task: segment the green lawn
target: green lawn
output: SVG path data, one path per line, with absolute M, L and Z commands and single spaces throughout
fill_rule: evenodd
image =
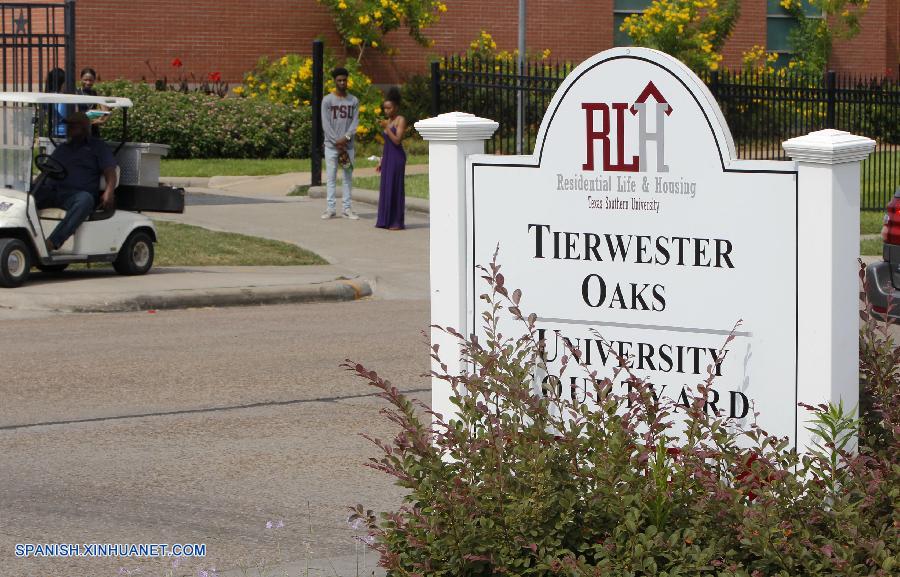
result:
M 863 256 L 882 256 L 882 247 L 883 243 L 880 237 L 875 239 L 864 239 L 860 241 L 860 254 Z
M 879 234 L 882 227 L 884 212 L 880 211 L 862 211 L 860 214 L 860 234 Z
M 155 264 L 159 266 L 285 266 L 327 264 L 325 260 L 311 252 L 289 243 L 238 234 L 212 231 L 200 227 L 156 220 L 159 240 L 156 246 L 156 257 Z
M 323 258 L 311 252 L 289 243 L 232 233 L 217 232 L 195 226 L 157 220 L 156 224 L 159 240 L 155 245 L 154 266 L 290 266 L 328 264 Z M 90 264 L 91 268 L 111 267 L 111 264 Z M 75 264 L 72 268 L 83 268 L 88 265 Z
M 310 159 L 162 159 L 160 169 L 162 177 L 201 177 L 224 176 L 258 176 L 282 174 L 292 172 L 308 172 L 311 167 Z M 356 167 L 362 168 L 375 166 L 378 162 L 367 160 L 368 155 L 357 154 Z M 408 164 L 428 164 L 428 154 L 418 154 L 408 156 Z
M 407 197 L 425 198 L 429 198 L 428 174 L 419 174 L 417 175 L 407 175 L 405 178 L 405 192 Z M 358 177 L 353 179 L 353 187 L 374 190 L 379 190 L 380 184 L 380 176 L 373 176 L 371 177 Z

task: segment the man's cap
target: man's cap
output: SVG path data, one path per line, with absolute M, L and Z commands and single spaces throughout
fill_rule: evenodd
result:
M 84 112 L 80 111 L 76 111 L 69 114 L 63 121 L 66 124 L 81 124 L 83 123 L 90 124 L 90 120 Z
M 349 73 L 347 69 L 343 67 L 337 67 L 331 71 L 331 75 L 333 79 L 339 76 L 349 76 Z

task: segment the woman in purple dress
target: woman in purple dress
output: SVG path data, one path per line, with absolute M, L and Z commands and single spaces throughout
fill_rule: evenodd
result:
M 404 230 L 405 193 L 404 180 L 405 176 L 406 154 L 402 146 L 402 141 L 407 126 L 405 118 L 399 115 L 400 93 L 394 88 L 389 91 L 383 105 L 386 119 L 382 120 L 384 143 L 383 154 L 376 171 L 381 173 L 379 202 L 376 227 L 392 230 Z

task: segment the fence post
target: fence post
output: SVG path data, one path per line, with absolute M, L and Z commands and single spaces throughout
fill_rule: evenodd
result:
M 710 91 L 717 103 L 719 99 L 719 71 L 714 69 L 711 73 L 709 87 Z
M 321 172 L 322 164 L 322 149 L 324 137 L 321 121 L 321 110 L 324 86 L 324 43 L 320 40 L 315 40 L 312 44 L 313 73 L 312 78 L 312 108 L 310 154 L 311 162 L 311 186 L 318 186 L 322 184 Z
M 484 153 L 486 140 L 490 139 L 499 126 L 497 122 L 461 112 L 452 112 L 417 122 L 414 127 L 429 144 L 430 236 L 430 276 L 431 324 L 456 329 L 467 336 L 466 259 L 467 235 L 466 186 L 466 158 L 471 155 Z M 460 374 L 462 370 L 460 343 L 452 336 L 431 328 L 431 345 L 439 345 L 439 353 L 451 374 Z M 432 377 L 432 410 L 447 417 L 455 410 L 448 400 L 452 391 L 448 382 Z M 440 373 L 441 367 L 433 361 L 432 368 Z
M 66 93 L 74 93 L 76 88 L 76 0 L 66 0 L 64 8 L 65 57 L 65 65 Z
M 842 402 L 847 412 L 858 406 L 858 379 L 858 283 L 860 184 L 860 164 L 874 149 L 875 141 L 831 128 L 788 140 L 783 143 L 784 150 L 796 162 L 798 190 L 797 238 L 801 240 L 815 239 L 816 251 L 806 251 L 797 264 L 797 277 L 801 283 L 803 296 L 797 303 L 798 330 L 809 337 L 798 342 L 797 371 L 803 378 L 797 384 L 797 399 L 802 402 Z M 797 447 L 800 452 L 810 448 L 815 440 L 802 419 L 798 419 Z
M 831 129 L 835 129 L 835 113 L 836 91 L 836 74 L 834 70 L 828 70 L 825 78 L 826 90 L 826 100 L 827 104 L 826 113 L 826 128 Z
M 430 64 L 431 76 L 431 116 L 436 118 L 440 113 L 440 61 L 434 61 Z

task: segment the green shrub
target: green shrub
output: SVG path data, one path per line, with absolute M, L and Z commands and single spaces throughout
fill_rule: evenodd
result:
M 401 109 L 401 113 L 406 119 L 410 127 L 420 120 L 428 118 L 432 116 L 431 109 L 431 102 L 432 98 L 431 89 L 431 76 L 417 75 L 408 79 L 401 89 L 402 102 Z
M 294 54 L 288 54 L 274 61 L 264 57 L 259 60 L 254 70 L 245 75 L 243 84 L 233 89 L 234 93 L 249 100 L 277 102 L 299 109 L 304 109 L 309 113 L 312 96 L 312 85 L 313 63 L 311 57 Z M 329 72 L 339 65 L 348 69 L 348 91 L 360 100 L 359 115 L 360 120 L 356 138 L 361 142 L 371 142 L 381 131 L 378 121 L 382 116 L 381 106 L 384 96 L 372 83 L 368 76 L 363 73 L 361 65 L 353 59 L 343 62 L 328 53 L 324 63 L 324 93 L 327 94 L 334 89 L 334 82 Z
M 157 91 L 150 85 L 119 80 L 98 85 L 98 90 L 103 94 L 130 98 L 135 104 L 128 114 L 128 140 L 136 142 L 152 142 L 170 145 L 169 158 L 304 158 L 309 156 L 311 123 L 309 108 L 294 108 L 270 101 L 235 98 L 223 98 L 198 92 Z M 103 126 L 102 135 L 109 140 L 117 140 L 121 132 L 121 115 L 117 113 Z
M 456 375 L 445 364 L 435 375 L 451 384 L 457 415 L 425 415 L 389 382 L 358 364 L 344 365 L 374 385 L 392 406 L 385 415 L 400 428 L 393 442 L 373 440 L 385 453 L 369 465 L 393 476 L 409 492 L 401 509 L 377 517 L 359 505 L 350 517 L 368 522 L 369 537 L 389 575 L 468 577 L 500 575 L 719 576 L 723 577 L 896 575 L 900 561 L 900 408 L 896 399 L 898 356 L 884 332 L 863 330 L 862 362 L 867 413 L 860 423 L 845 414 L 842 407 L 810 407 L 823 442 L 815 452 L 802 456 L 755 426 L 738 433 L 713 411 L 704 411 L 706 394 L 715 377 L 712 367 L 691 403 L 677 408 L 688 415 L 683 438 L 672 433 L 672 404 L 654 397 L 649 387 L 627 369 L 624 358 L 612 379 L 586 371 L 573 348 L 562 364 L 567 377 L 585 370 L 586 386 L 574 396 L 555 390 L 534 391 L 532 381 L 542 357 L 535 315 L 524 316 L 520 309 L 521 292 L 507 289 L 497 263 L 483 273 L 492 291 L 482 297 L 491 305 L 484 317 L 486 339 L 480 341 L 444 328 L 462 343 L 464 366 L 476 367 L 470 374 Z M 516 338 L 499 334 L 498 318 L 506 314 L 522 324 L 524 336 Z M 631 392 L 626 396 L 614 394 L 612 383 L 617 377 L 629 377 Z M 859 434 L 860 450 L 852 451 L 853 435 Z M 587 396 L 590 404 L 571 400 Z

